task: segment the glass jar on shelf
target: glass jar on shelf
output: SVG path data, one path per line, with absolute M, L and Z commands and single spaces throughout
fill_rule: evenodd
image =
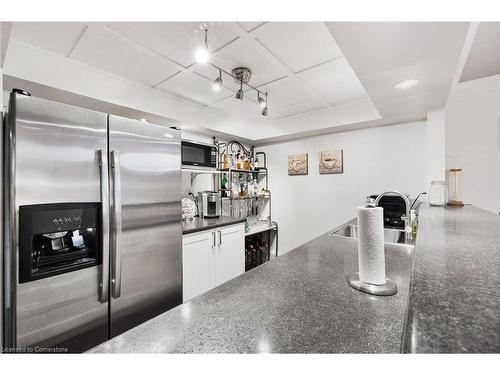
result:
M 236 158 L 236 163 L 235 168 L 239 170 L 242 169 L 242 162 L 241 157 L 239 153 L 237 153 Z
M 260 167 L 258 156 L 255 156 L 255 160 L 253 166 L 254 166 L 253 170 L 254 169 L 258 171 Z
M 248 158 L 246 157 L 245 156 L 243 163 L 243 169 L 246 170 L 250 170 L 250 163 Z

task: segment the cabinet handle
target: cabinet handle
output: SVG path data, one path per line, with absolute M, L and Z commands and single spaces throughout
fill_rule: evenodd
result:
M 222 234 L 220 230 L 218 231 L 219 235 L 219 245 L 223 244 L 222 243 Z
M 212 233 L 211 231 L 212 237 L 212 247 L 215 247 L 216 245 L 216 234 L 214 230 Z

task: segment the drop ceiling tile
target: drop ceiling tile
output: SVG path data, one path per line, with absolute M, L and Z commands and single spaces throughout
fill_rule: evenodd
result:
M 266 92 L 267 91 L 269 95 L 269 102 L 275 107 L 282 107 L 294 105 L 311 99 L 315 96 L 310 90 L 306 88 L 304 84 L 301 84 L 300 80 L 291 77 L 287 77 L 259 87 L 262 91 Z
M 103 29 L 103 32 L 98 35 L 85 51 L 82 51 L 74 58 L 84 63 L 130 79 L 149 86 L 153 86 L 165 79 L 175 74 L 179 71 L 178 66 L 155 53 L 139 45 L 121 37 L 114 33 Z
M 329 108 L 322 104 L 320 100 L 316 99 L 314 99 L 301 103 L 285 107 L 277 108 L 276 111 L 283 116 L 286 117 L 294 116 L 299 114 L 312 112 L 315 111 L 327 108 Z
M 11 35 L 16 38 L 24 41 L 49 51 L 67 56 L 75 45 L 86 28 L 85 24 L 77 22 L 14 22 L 12 28 Z
M 252 70 L 252 77 L 249 83 L 254 86 L 258 86 L 275 80 L 284 77 L 284 75 L 281 71 L 269 57 L 261 52 L 256 48 L 240 39 L 238 39 L 223 48 L 213 55 L 213 62 L 227 71 L 230 72 L 237 67 L 246 67 Z
M 361 83 L 345 58 L 341 57 L 332 61 L 302 72 L 297 76 L 316 91 L 330 105 L 337 105 L 367 97 L 367 94 Z
M 250 32 L 251 32 L 255 30 L 262 25 L 266 23 L 261 21 L 262 22 L 238 22 L 238 23 L 245 31 Z
M 195 60 L 194 56 L 196 48 L 201 44 L 204 39 L 203 25 L 207 25 L 208 31 L 208 44 L 210 50 L 215 50 L 238 37 L 225 22 L 212 22 L 208 23 L 198 22 L 120 22 L 111 24 L 107 27 L 153 50 L 185 67 L 191 65 Z
M 256 29 L 252 34 L 261 44 L 269 50 L 294 72 L 300 71 L 338 57 L 343 54 L 323 22 L 270 22 Z
M 206 105 L 216 102 L 228 97 L 232 97 L 234 94 L 229 90 L 225 88 L 218 92 L 213 91 L 212 86 L 212 81 L 204 78 L 197 74 L 189 71 L 184 71 L 167 80 L 156 87 L 158 89 L 167 92 L 176 96 L 200 103 Z

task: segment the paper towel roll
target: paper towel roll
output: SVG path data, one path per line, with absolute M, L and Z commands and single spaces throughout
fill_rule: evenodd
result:
M 360 281 L 371 284 L 380 285 L 384 284 L 386 280 L 385 275 L 384 233 L 383 222 L 383 207 L 358 207 L 358 214 L 357 218 L 358 228 L 358 247 L 359 277 Z

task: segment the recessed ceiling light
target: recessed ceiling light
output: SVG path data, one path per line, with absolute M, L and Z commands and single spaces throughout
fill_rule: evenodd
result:
M 416 86 L 419 82 L 419 80 L 417 79 L 407 79 L 397 83 L 395 86 L 395 88 L 400 89 L 407 89 Z

